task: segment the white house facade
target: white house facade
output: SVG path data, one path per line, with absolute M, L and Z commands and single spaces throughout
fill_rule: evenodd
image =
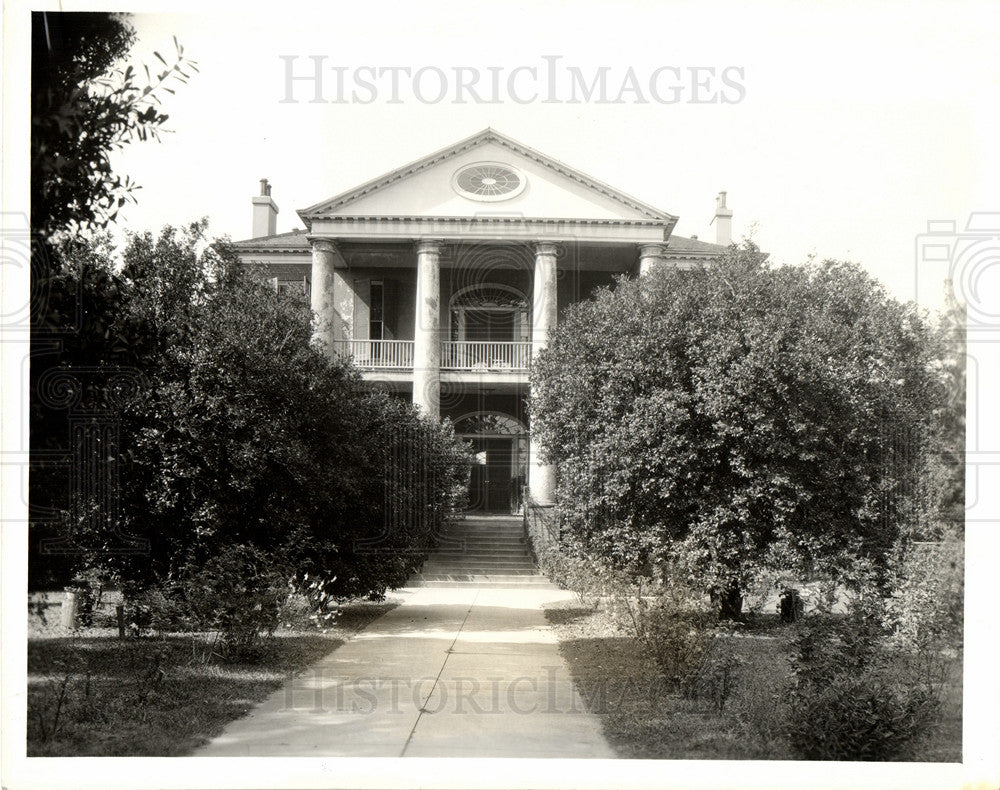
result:
M 489 128 L 348 191 L 298 211 L 305 230 L 275 234 L 278 210 L 266 181 L 253 201 L 253 238 L 235 243 L 243 261 L 266 265 L 277 290 L 304 289 L 316 316 L 316 340 L 333 357 L 350 357 L 366 381 L 409 398 L 428 416 L 452 419 L 457 433 L 473 445 L 477 460 L 470 482 L 470 507 L 475 510 L 510 513 L 519 509 L 528 486 L 533 501 L 544 505 L 552 502 L 554 479 L 552 467 L 541 463 L 531 436 L 528 406 L 530 361 L 545 345 L 563 310 L 620 275 L 640 275 L 659 265 L 688 268 L 717 257 L 730 242 L 732 213 L 720 192 L 715 215 L 717 244 L 674 236 L 677 217 L 648 205 Z

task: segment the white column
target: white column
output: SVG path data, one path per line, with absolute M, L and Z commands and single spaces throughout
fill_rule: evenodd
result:
M 656 268 L 664 264 L 664 255 L 666 247 L 662 244 L 646 244 L 639 247 L 639 275 L 642 276 L 646 275 Z
M 413 403 L 426 415 L 438 418 L 440 410 L 440 374 L 441 352 L 440 329 L 440 243 L 435 241 L 420 241 L 417 245 L 417 274 L 414 345 Z
M 333 242 L 327 239 L 312 239 L 311 305 L 316 321 L 313 337 L 314 341 L 319 343 L 329 357 L 334 358 L 338 349 L 338 341 L 350 340 L 352 335 L 354 293 L 352 283 L 347 276 L 346 264 Z
M 532 358 L 547 346 L 549 331 L 555 328 L 557 320 L 557 280 L 556 267 L 557 249 L 555 244 L 548 242 L 540 242 L 535 244 L 535 258 L 532 315 Z M 532 434 L 530 439 L 528 484 L 532 500 L 537 504 L 549 505 L 554 504 L 555 470 L 553 465 L 540 463 L 541 448 Z

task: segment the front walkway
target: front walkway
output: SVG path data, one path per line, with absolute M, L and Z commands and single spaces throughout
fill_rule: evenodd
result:
M 427 587 L 399 590 L 400 605 L 289 683 L 199 751 L 194 756 L 491 757 L 613 758 L 614 754 L 603 737 L 597 717 L 585 710 L 542 612 L 543 603 L 565 599 L 571 594 L 550 589 L 444 588 Z

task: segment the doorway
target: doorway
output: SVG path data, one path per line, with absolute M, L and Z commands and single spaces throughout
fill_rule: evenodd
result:
M 470 481 L 469 496 L 470 509 L 493 513 L 510 513 L 516 508 L 517 504 L 513 486 L 514 476 L 512 472 L 514 438 L 504 437 L 495 438 L 477 438 L 472 440 L 474 459 Z
M 455 434 L 468 443 L 474 457 L 469 479 L 468 508 L 474 511 L 494 513 L 515 513 L 519 511 L 527 472 L 528 438 L 527 431 L 516 418 L 497 412 L 476 412 L 455 421 Z

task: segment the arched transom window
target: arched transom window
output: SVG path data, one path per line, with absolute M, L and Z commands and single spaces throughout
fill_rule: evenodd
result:
M 514 417 L 500 412 L 479 412 L 463 416 L 454 423 L 455 434 L 462 436 L 521 436 L 526 434 L 527 430 L 521 422 Z

